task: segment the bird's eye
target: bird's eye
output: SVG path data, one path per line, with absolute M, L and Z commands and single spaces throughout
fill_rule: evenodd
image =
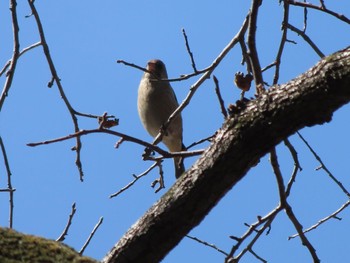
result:
M 161 71 L 163 67 L 163 66 L 162 62 L 158 61 L 156 63 L 156 69 L 159 71 Z

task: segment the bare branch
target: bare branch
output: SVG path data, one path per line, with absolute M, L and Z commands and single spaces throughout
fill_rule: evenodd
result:
M 326 7 L 324 3 L 324 0 L 320 0 L 321 7 L 322 9 L 326 9 Z
M 68 221 L 65 228 L 64 229 L 62 233 L 56 240 L 57 242 L 61 242 L 65 240 L 65 236 L 69 234 L 68 233 L 69 228 L 71 225 L 73 217 L 76 211 L 76 203 L 73 203 L 71 213 L 69 215 Z
M 235 263 L 233 262 L 238 262 L 243 256 L 245 253 L 250 252 L 252 253 L 252 250 L 253 246 L 260 237 L 265 231 L 266 229 L 270 228 L 271 225 L 275 217 L 275 215 L 271 215 L 271 217 L 269 217 L 264 225 L 258 230 L 254 229 L 255 236 L 254 237 L 242 251 L 233 259 L 231 259 L 227 260 L 228 263 L 230 262 Z M 254 255 L 256 254 L 254 253 L 253 253 Z
M 153 181 L 151 185 L 152 189 L 153 187 L 154 189 L 157 184 L 159 186 L 155 189 L 155 193 L 158 193 L 160 190 L 165 188 L 164 179 L 164 175 L 162 163 L 162 160 L 158 160 L 156 163 L 159 168 L 159 178 Z
M 265 230 L 268 229 L 277 215 L 282 209 L 282 208 L 283 207 L 279 206 L 273 210 L 263 217 L 258 217 L 258 221 L 252 224 L 247 224 L 248 228 L 248 230 L 240 237 L 229 236 L 237 242 L 232 248 L 225 262 L 230 262 L 232 259 L 234 263 L 235 261 L 233 260 L 236 260 L 242 257 L 253 245 Z M 255 234 L 255 236 L 250 243 L 249 246 L 242 250 L 242 251 L 238 256 L 234 257 L 234 255 L 239 248 L 243 243 L 243 242 L 247 240 L 252 234 Z M 258 227 L 262 225 L 263 225 L 259 230 Z
M 20 58 L 22 55 L 30 50 L 35 48 L 41 45 L 41 44 L 42 43 L 39 42 L 35 43 L 25 48 L 19 52 L 18 58 Z M 3 68 L 0 72 L 0 78 L 3 74 L 11 64 L 11 60 L 12 59 L 8 60 L 6 64 L 5 64 Z
M 254 77 L 255 83 L 257 87 L 264 84 L 261 68 L 257 51 L 256 46 L 256 33 L 257 23 L 258 11 L 260 6 L 262 2 L 261 0 L 253 0 L 252 3 L 249 17 L 248 36 L 248 42 L 247 40 L 249 50 L 248 51 L 249 58 L 252 69 L 252 72 Z M 257 94 L 259 94 L 258 90 L 257 89 Z
M 350 205 L 350 200 L 349 200 L 344 204 L 337 210 L 328 216 L 320 220 L 315 224 L 302 232 L 305 233 L 306 233 L 311 231 L 317 228 L 317 227 L 331 219 L 337 218 L 337 215 L 347 207 Z M 292 239 L 300 235 L 298 234 L 296 234 L 291 236 L 287 239 Z
M 38 29 L 43 50 L 48 64 L 52 75 L 52 79 L 56 82 L 60 95 L 64 102 L 71 116 L 73 123 L 75 131 L 76 133 L 80 130 L 78 125 L 78 121 L 76 115 L 75 117 L 76 112 L 70 103 L 65 93 L 61 84 L 61 81 L 59 77 L 55 66 L 53 62 L 45 36 L 44 32 L 39 15 L 34 4 L 34 0 L 28 0 L 29 5 L 31 9 L 32 15 L 34 16 Z M 76 160 L 75 162 L 79 172 L 79 176 L 81 181 L 83 181 L 83 176 L 84 176 L 82 167 L 81 158 L 81 149 L 82 145 L 81 142 L 80 137 L 76 137 L 76 144 L 74 148 L 76 152 Z
M 350 19 L 349 19 L 345 16 L 343 14 L 339 14 L 333 11 L 326 8 L 322 0 L 321 2 L 321 6 L 317 6 L 310 3 L 301 2 L 290 0 L 289 0 L 289 4 L 297 6 L 301 6 L 301 7 L 314 9 L 319 11 L 327 13 L 337 18 L 338 19 L 347 23 L 350 24 Z
M 245 41 L 244 35 L 242 35 L 242 36 L 239 40 L 240 48 L 241 46 L 242 55 L 242 59 L 241 64 L 244 65 L 244 63 L 246 64 L 246 68 L 248 73 L 252 73 L 252 67 L 250 61 L 247 47 Z
M 10 166 L 8 160 L 8 159 L 3 141 L 0 135 L 0 146 L 2 153 L 7 173 L 7 189 L 2 190 L 8 192 L 9 192 L 9 228 L 12 228 L 13 226 L 13 219 L 14 201 L 14 197 L 13 197 L 15 189 L 12 186 L 11 178 L 12 174 L 10 170 Z
M 170 152 L 166 151 L 155 145 L 131 136 L 126 134 L 115 131 L 102 128 L 87 130 L 81 130 L 75 133 L 69 135 L 54 139 L 38 142 L 32 143 L 28 143 L 27 146 L 33 147 L 55 143 L 79 137 L 90 134 L 97 133 L 104 133 L 116 136 L 123 138 L 123 141 L 128 141 L 133 142 L 151 149 L 161 155 L 161 157 L 145 157 L 146 160 L 157 160 L 167 158 L 171 158 L 179 156 L 184 157 L 190 157 L 202 154 L 204 150 L 187 151 L 177 152 Z
M 303 32 L 306 32 L 307 26 L 308 13 L 308 9 L 306 8 L 304 8 L 304 18 L 303 22 L 304 20 L 303 24 L 304 24 L 303 28 Z
M 192 67 L 195 73 L 197 73 L 197 70 L 193 55 L 193 53 L 191 51 L 188 41 L 187 35 L 184 28 L 183 27 L 182 31 L 185 41 L 186 48 L 191 60 Z
M 225 254 L 223 255 L 228 256 L 228 253 L 217 247 L 216 245 L 212 244 L 211 244 L 196 237 L 188 235 L 186 235 L 186 237 L 195 241 L 199 243 L 214 249 L 222 254 Z
M 284 49 L 285 44 L 287 40 L 287 30 L 286 25 L 288 24 L 289 18 L 289 5 L 287 0 L 283 0 L 284 15 L 282 23 L 282 34 L 279 47 L 274 64 L 275 66 L 275 72 L 273 80 L 273 85 L 277 84 L 279 79 L 279 75 L 281 63 L 282 54 Z
M 347 196 L 349 198 L 350 198 L 350 194 L 349 192 L 344 186 L 329 170 L 325 165 L 321 158 L 320 157 L 310 145 L 301 134 L 300 132 L 297 132 L 298 135 L 305 144 L 316 159 L 321 165 L 321 167 L 328 175 L 339 187 Z
M 158 153 L 162 155 L 166 158 L 170 158 L 173 157 L 173 153 L 168 153 L 167 151 L 163 150 L 157 146 L 136 138 L 119 132 L 106 129 L 102 129 L 98 128 L 100 129 L 85 130 L 81 130 L 75 133 L 62 137 L 50 140 L 40 142 L 32 143 L 28 143 L 27 146 L 34 147 L 36 146 L 49 144 L 63 141 L 75 138 L 94 133 L 103 133 L 110 134 L 116 136 L 121 137 L 126 141 L 130 141 L 146 147 L 150 148 Z
M 10 189 L 6 188 L 4 189 L 0 189 L 0 192 L 13 192 L 17 190 L 13 188 L 14 189 Z
M 215 134 L 208 137 L 202 139 L 196 142 L 194 142 L 185 148 L 187 149 L 187 150 L 191 148 L 204 142 L 208 141 L 210 142 L 211 140 L 215 135 Z
M 110 195 L 109 198 L 112 198 L 117 196 L 128 189 L 133 185 L 140 179 L 146 175 L 155 168 L 158 164 L 159 163 L 155 162 L 147 170 L 139 175 L 133 175 L 134 179 L 134 180 L 129 183 L 129 184 L 122 188 L 117 192 Z
M 287 197 L 285 193 L 285 188 L 282 174 L 280 170 L 277 156 L 275 148 L 270 152 L 270 161 L 273 168 L 274 173 L 276 177 L 279 192 L 280 198 L 280 202 L 281 206 L 285 211 L 288 217 L 293 224 L 299 235 L 301 240 L 302 245 L 306 246 L 309 251 L 309 252 L 315 263 L 320 262 L 320 260 L 317 255 L 315 249 L 307 238 L 303 232 L 302 226 L 292 210 L 292 208 L 287 201 Z
M 267 261 L 265 260 L 256 253 L 251 249 L 249 249 L 249 252 L 254 255 L 257 259 L 264 263 L 267 263 Z
M 153 75 L 153 73 L 144 68 L 133 63 L 127 62 L 123 60 L 117 60 L 117 63 L 120 63 L 140 70 L 144 72 L 150 73 L 154 77 L 156 81 L 166 81 L 173 82 L 182 81 L 188 79 L 192 77 L 197 76 L 203 73 L 205 73 L 211 70 L 212 68 L 212 66 L 210 66 L 206 68 L 201 70 L 197 70 L 196 72 L 188 74 L 183 74 L 179 77 L 177 78 L 163 79 L 159 79 L 158 76 Z
M 19 39 L 19 29 L 17 17 L 17 1 L 15 0 L 11 0 L 10 3 L 11 16 L 12 20 L 13 34 L 13 52 L 12 57 L 10 61 L 9 68 L 6 79 L 0 99 L 0 112 L 1 110 L 3 105 L 6 98 L 11 87 L 14 76 L 18 58 L 19 56 L 19 50 L 20 46 Z
M 99 221 L 98 222 L 95 226 L 91 233 L 90 234 L 87 240 L 79 252 L 79 253 L 81 256 L 84 252 L 86 248 L 89 244 L 90 242 L 97 230 L 99 228 L 103 221 L 103 217 L 100 217 Z
M 292 174 L 286 188 L 286 192 L 285 193 L 287 198 L 290 194 L 292 186 L 295 181 L 296 176 L 298 171 L 300 170 L 301 171 L 302 169 L 300 165 L 299 160 L 297 156 L 297 153 L 294 147 L 287 138 L 286 140 L 285 138 L 284 142 L 291 154 L 294 162 L 294 166 Z
M 223 114 L 224 118 L 226 118 L 228 114 L 227 113 L 224 103 L 223 98 L 222 98 L 219 86 L 219 84 L 218 80 L 215 75 L 213 75 L 213 79 L 215 84 L 215 91 L 218 98 L 222 114 Z
M 320 50 L 317 46 L 317 45 L 313 43 L 313 42 L 306 34 L 306 33 L 301 30 L 298 29 L 290 24 L 287 24 L 286 27 L 297 33 L 299 35 L 311 46 L 321 59 L 322 58 L 325 56 Z

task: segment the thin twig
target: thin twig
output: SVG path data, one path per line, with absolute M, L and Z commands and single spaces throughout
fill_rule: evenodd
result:
M 309 232 L 315 229 L 322 224 L 329 220 L 333 218 L 337 218 L 338 219 L 337 215 L 348 206 L 350 205 L 350 200 L 347 201 L 347 202 L 343 204 L 340 208 L 328 216 L 320 220 L 315 224 L 302 232 L 306 233 Z M 300 235 L 298 234 L 294 234 L 288 238 L 289 240 L 294 238 Z
M 294 166 L 292 174 L 286 188 L 286 196 L 287 198 L 290 194 L 292 186 L 295 181 L 296 175 L 297 177 L 297 172 L 302 170 L 301 166 L 300 165 L 296 150 L 295 149 L 288 139 L 285 139 L 284 142 L 291 154 L 294 162 Z
M 273 62 L 261 69 L 263 70 L 260 71 L 264 72 L 273 67 L 276 66 L 276 61 Z
M 146 72 L 151 74 L 153 73 L 147 70 L 147 69 L 137 65 L 133 63 L 131 63 L 120 59 L 116 61 L 117 63 L 124 64 L 124 65 L 132 67 L 140 70 L 144 72 Z
M 299 29 L 295 27 L 290 24 L 285 25 L 291 30 L 295 32 L 303 38 L 313 49 L 318 55 L 321 59 L 322 58 L 325 56 L 323 53 L 317 46 L 306 34 L 306 33 Z
M 214 137 L 216 133 L 215 134 L 200 140 L 196 142 L 194 142 L 185 148 L 187 149 L 187 150 L 191 148 L 204 142 L 208 141 L 210 142 L 213 137 Z
M 248 227 L 247 231 L 240 237 L 229 236 L 233 239 L 238 242 L 232 248 L 225 262 L 227 262 L 231 259 L 232 259 L 236 251 L 237 251 L 244 241 L 254 233 L 256 233 L 260 230 L 256 231 L 256 230 L 260 225 L 265 224 L 263 227 L 264 230 L 269 227 L 269 226 L 275 218 L 279 212 L 283 209 L 281 206 L 279 206 L 273 210 L 263 217 L 259 217 L 257 221 L 255 223 L 248 225 L 249 229 Z
M 162 160 L 158 160 L 156 163 L 159 168 L 159 178 L 152 182 L 151 186 L 153 189 L 157 185 L 159 186 L 155 189 L 155 193 L 158 193 L 160 190 L 165 188 L 164 177 L 163 167 L 162 164 Z
M 320 0 L 321 7 L 322 9 L 326 9 L 326 7 L 324 3 L 324 0 Z
M 0 78 L 2 76 L 7 69 L 11 64 L 11 59 L 7 61 L 3 68 L 0 72 Z M 5 94 L 4 96 L 6 96 Z
M 116 136 L 121 137 L 126 141 L 133 142 L 151 149 L 156 152 L 162 156 L 161 158 L 171 158 L 179 156 L 184 157 L 190 157 L 200 155 L 204 150 L 187 151 L 177 152 L 168 152 L 155 145 L 149 143 L 132 136 L 121 133 L 116 131 L 106 129 L 102 129 L 98 129 L 86 130 L 81 130 L 75 133 L 65 136 L 54 139 L 38 142 L 32 143 L 28 143 L 27 146 L 34 147 L 38 146 L 43 145 L 60 142 L 71 139 L 94 133 L 104 133 Z M 155 160 L 160 158 L 150 158 L 149 160 Z
M 197 70 L 196 72 L 188 74 L 183 74 L 179 77 L 178 78 L 160 79 L 151 72 L 144 68 L 133 63 L 131 63 L 120 59 L 116 61 L 118 62 L 116 63 L 124 64 L 124 65 L 138 69 L 144 72 L 146 72 L 152 74 L 156 80 L 157 81 L 164 81 L 173 82 L 182 81 L 190 78 L 207 72 L 211 70 L 212 68 L 212 66 L 210 66 L 201 70 Z
M 350 194 L 349 192 L 343 185 L 329 170 L 325 165 L 321 158 L 320 157 L 314 150 L 302 135 L 298 132 L 297 133 L 298 135 L 305 144 L 316 159 L 321 165 L 321 167 L 328 175 L 341 189 L 347 196 L 349 198 L 350 198 Z
M 34 147 L 63 141 L 75 138 L 94 133 L 105 133 L 124 138 L 125 141 L 130 141 L 146 147 L 148 147 L 160 154 L 164 156 L 168 156 L 168 152 L 164 150 L 163 150 L 157 146 L 151 144 L 134 137 L 115 131 L 106 129 L 94 129 L 90 130 L 81 130 L 75 133 L 65 136 L 50 140 L 42 141 L 43 142 L 28 143 L 27 146 Z M 173 157 L 170 153 L 169 158 Z
M 276 150 L 276 148 L 273 148 L 270 152 L 270 162 L 273 169 L 273 171 L 276 177 L 279 194 L 280 199 L 280 203 L 283 208 L 285 208 L 287 200 L 286 199 L 284 182 L 283 181 L 283 177 L 280 169 L 277 155 Z
M 229 254 L 216 246 L 217 245 L 211 244 L 196 237 L 188 235 L 186 235 L 186 237 L 195 241 L 199 243 L 214 249 L 219 252 L 225 255 L 225 256 L 229 256 L 227 255 Z
M 270 228 L 275 216 L 271 216 L 266 222 L 260 229 L 255 231 L 256 235 L 254 237 L 244 249 L 232 260 L 232 259 L 229 261 L 227 262 L 237 262 L 243 257 L 245 253 L 249 252 L 252 253 L 252 250 L 253 246 L 260 237 L 265 231 L 265 230 Z
M 261 68 L 257 51 L 256 46 L 256 35 L 257 23 L 258 11 L 260 6 L 262 2 L 261 0 L 253 0 L 252 3 L 249 17 L 248 36 L 247 42 L 249 50 L 248 49 L 249 59 L 251 64 L 253 76 L 257 87 L 264 84 Z M 258 95 L 258 91 L 257 89 L 257 93 Z
M 13 226 L 13 220 L 14 200 L 14 191 L 17 190 L 12 187 L 11 178 L 12 174 L 10 169 L 10 165 L 9 164 L 8 159 L 3 141 L 0 135 L 0 146 L 2 153 L 7 173 L 7 189 L 3 189 L 3 191 L 9 192 L 9 228 L 12 228 Z
M 193 53 L 191 51 L 189 44 L 187 35 L 184 28 L 183 27 L 182 31 L 185 41 L 186 49 L 190 57 L 191 61 L 192 67 L 195 73 L 197 73 L 197 70 L 193 55 Z
M 213 66 L 212 65 L 208 67 L 201 70 L 197 70 L 196 72 L 188 74 L 183 74 L 179 76 L 181 77 L 177 78 L 169 79 L 167 81 L 171 82 L 182 81 L 190 78 L 213 70 Z
M 57 242 L 61 242 L 65 240 L 65 236 L 68 235 L 68 231 L 71 225 L 73 217 L 76 211 L 76 203 L 74 202 L 72 206 L 72 209 L 70 214 L 69 215 L 68 221 L 62 233 L 56 240 Z
M 95 226 L 91 233 L 90 234 L 87 240 L 79 252 L 79 253 L 81 256 L 84 252 L 86 248 L 90 242 L 95 233 L 102 223 L 103 221 L 103 217 L 100 217 L 100 218 L 98 222 Z
M 261 257 L 255 252 L 251 249 L 248 251 L 259 260 L 264 263 L 265 263 L 269 262 L 267 261 Z
M 136 183 L 136 181 L 137 181 L 146 175 L 155 168 L 158 164 L 157 162 L 154 162 L 148 169 L 139 175 L 133 175 L 134 179 L 133 181 L 132 181 L 128 184 L 122 188 L 117 192 L 110 195 L 109 198 L 111 198 L 115 197 L 119 195 L 123 192 L 130 188 L 130 187 Z
M 38 43 L 35 43 L 23 49 L 19 52 L 18 58 L 19 58 L 24 54 L 30 50 L 35 48 L 41 45 L 41 42 L 36 42 Z M 8 60 L 6 64 L 5 64 L 3 68 L 0 72 L 0 78 L 3 74 L 11 64 L 11 60 L 12 59 Z
M 0 189 L 0 192 L 13 192 L 17 189 L 10 189 L 6 188 L 4 189 Z
M 241 47 L 242 55 L 242 59 L 241 63 L 243 66 L 244 62 L 246 64 L 246 68 L 248 73 L 252 73 L 252 67 L 250 61 L 247 47 L 245 42 L 244 35 L 240 38 L 239 42 Z
M 308 10 L 305 6 L 304 11 L 304 15 L 303 24 L 304 24 L 303 28 L 303 32 L 306 32 L 307 26 L 308 14 Z
M 289 5 L 287 0 L 284 0 L 283 2 L 284 14 L 282 24 L 282 34 L 279 47 L 274 64 L 275 66 L 275 72 L 273 80 L 273 85 L 277 84 L 279 79 L 280 68 L 281 64 L 281 60 L 283 52 L 287 38 L 287 29 L 286 25 L 288 24 L 289 18 Z
M 242 55 L 242 59 L 241 63 L 243 66 L 245 62 L 246 65 L 246 69 L 248 74 L 250 74 L 252 73 L 252 69 L 251 62 L 249 58 L 248 50 L 245 42 L 244 35 L 240 38 L 239 43 L 241 47 Z M 244 100 L 245 90 L 242 90 L 240 96 L 240 100 L 242 101 Z
M 292 5 L 304 7 L 313 9 L 330 14 L 338 19 L 350 24 L 350 19 L 345 16 L 342 14 L 340 14 L 326 8 L 324 4 L 320 6 L 317 6 L 310 3 L 301 2 L 290 0 L 289 1 L 289 3 Z
M 145 153 L 143 156 L 143 160 L 158 161 L 165 159 L 176 157 L 180 157 L 184 158 L 196 156 L 200 155 L 205 151 L 204 149 L 200 149 L 200 150 L 187 151 L 175 152 L 166 152 L 166 155 L 157 156 L 155 157 L 148 155 L 149 154 L 145 152 Z M 153 144 L 152 144 L 153 146 L 155 145 Z
M 97 119 L 101 117 L 102 116 L 96 115 L 83 113 L 75 111 L 74 110 L 75 115 L 84 117 Z M 113 115 L 109 115 L 105 116 L 107 119 L 112 118 L 117 118 Z
M 315 249 L 306 237 L 304 233 L 303 232 L 303 228 L 302 226 L 296 217 L 289 204 L 287 202 L 285 209 L 286 213 L 293 224 L 299 235 L 302 243 L 305 247 L 306 246 L 310 253 L 313 259 L 313 262 L 315 263 L 319 263 L 320 261 L 320 260 L 317 255 Z
M 217 97 L 219 101 L 220 106 L 222 114 L 224 115 L 224 118 L 226 118 L 228 114 L 227 113 L 224 103 L 223 98 L 222 98 L 219 86 L 219 84 L 218 80 L 215 75 L 213 75 L 213 79 L 215 84 L 215 90 Z

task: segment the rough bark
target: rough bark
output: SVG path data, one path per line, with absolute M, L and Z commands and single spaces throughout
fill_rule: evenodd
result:
M 350 101 L 350 47 L 323 59 L 315 66 L 300 76 L 284 85 L 272 87 L 258 98 L 248 102 L 245 109 L 229 117 L 225 122 L 210 146 L 199 159 L 169 190 L 159 201 L 152 206 L 146 214 L 135 223 L 119 241 L 102 262 L 108 263 L 115 262 L 121 263 L 128 262 L 159 262 L 170 250 L 174 248 L 187 233 L 194 227 L 199 224 L 208 213 L 218 202 L 248 171 L 263 156 L 274 146 L 303 127 L 316 125 L 331 121 L 333 112 Z

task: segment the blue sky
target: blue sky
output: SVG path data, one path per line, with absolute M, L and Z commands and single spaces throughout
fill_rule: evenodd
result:
M 74 140 L 33 148 L 26 147 L 27 143 L 59 137 L 73 132 L 73 124 L 55 86 L 47 89 L 51 76 L 40 46 L 20 58 L 12 87 L 1 112 L 1 135 L 6 147 L 13 175 L 13 186 L 17 189 L 15 193 L 14 228 L 23 232 L 56 239 L 64 228 L 73 202 L 77 203 L 77 212 L 65 243 L 79 250 L 100 217 L 105 219 L 86 251 L 86 255 L 100 260 L 125 232 L 165 191 L 155 194 L 150 185 L 158 176 L 155 171 L 136 183 L 131 189 L 114 199 L 107 197 L 130 182 L 133 174 L 140 174 L 152 164 L 141 160 L 142 146 L 124 142 L 117 151 L 113 146 L 119 138 L 101 134 L 83 136 L 82 160 L 86 180 L 81 184 L 74 162 L 76 156 L 70 149 L 74 144 Z M 185 28 L 198 69 L 207 68 L 240 28 L 249 9 L 250 1 L 175 1 L 86 1 L 63 1 L 36 1 L 52 56 L 66 94 L 77 111 L 100 115 L 106 112 L 120 118 L 120 125 L 112 129 L 146 140 L 152 141 L 139 121 L 136 106 L 137 88 L 143 72 L 115 63 L 119 58 L 143 66 L 149 59 L 160 58 L 167 64 L 169 78 L 192 72 L 191 63 L 185 47 L 181 29 Z M 191 234 L 217 246 L 228 252 L 234 244 L 229 235 L 241 236 L 246 229 L 243 223 L 254 223 L 258 215 L 264 215 L 278 205 L 278 194 L 272 169 L 266 156 L 241 182 L 234 187 Z M 290 140 L 296 148 L 303 170 L 299 175 L 289 200 L 304 227 L 309 227 L 341 206 L 348 199 L 322 171 L 314 171 L 319 164 L 297 136 L 291 136 Z M 349 121 L 350 106 L 346 105 L 335 113 L 331 123 L 311 128 L 305 128 L 301 132 L 322 158 L 333 173 L 347 187 L 350 183 L 348 162 L 350 157 Z M 223 120 L 214 90 L 214 85 L 211 78 L 202 85 L 187 108 L 182 113 L 184 121 L 184 141 L 187 145 L 210 135 L 221 127 Z M 299 239 L 287 240 L 296 231 L 283 212 L 274 222 L 270 235 L 261 237 L 253 250 L 269 262 L 310 262 L 311 258 Z M 330 221 L 308 235 L 322 262 L 343 262 L 349 259 L 348 250 L 350 211 L 345 209 L 339 216 L 343 219 Z M 349 25 L 313 10 L 309 10 L 307 33 L 326 55 L 350 45 Z M 259 14 L 257 39 L 258 50 L 262 67 L 274 62 L 281 34 L 282 7 L 275 1 L 264 1 Z M 287 44 L 282 59 L 280 84 L 290 80 L 314 65 L 320 59 L 299 36 L 290 31 L 288 38 L 298 44 Z M 239 90 L 233 86 L 234 73 L 246 70 L 241 64 L 241 52 L 237 45 L 214 72 L 219 80 L 222 94 L 226 105 L 239 99 Z M 202 262 L 224 262 L 223 254 L 185 238 L 162 262 L 189 262 L 189 258 Z M 33 17 L 25 18 L 31 12 L 26 1 L 18 1 L 21 48 L 25 48 L 39 40 Z M 12 36 L 8 3 L 0 2 L 0 31 L 2 42 L 0 49 L 0 64 L 4 65 L 12 54 Z M 288 181 L 294 164 L 284 145 L 279 145 L 277 149 L 285 181 Z M 192 84 L 196 81 L 196 77 L 187 81 L 172 83 L 179 101 L 183 100 Z M 8 194 L 0 193 L 0 226 L 8 226 Z M 350 1 L 326 1 L 327 7 L 350 17 Z M 291 7 L 291 23 L 301 29 L 303 25 L 303 9 Z M 165 161 L 164 165 L 167 190 L 174 183 L 173 161 Z M 96 120 L 79 118 L 80 130 L 97 128 Z M 6 187 L 5 166 L 0 162 L 0 188 Z M 264 81 L 272 83 L 273 69 L 264 73 Z M 186 168 L 190 166 L 197 158 L 192 158 L 185 161 Z M 249 254 L 241 262 L 256 262 Z M 0 85 L 4 84 L 4 77 L 0 77 Z M 253 96 L 252 90 L 247 96 Z

